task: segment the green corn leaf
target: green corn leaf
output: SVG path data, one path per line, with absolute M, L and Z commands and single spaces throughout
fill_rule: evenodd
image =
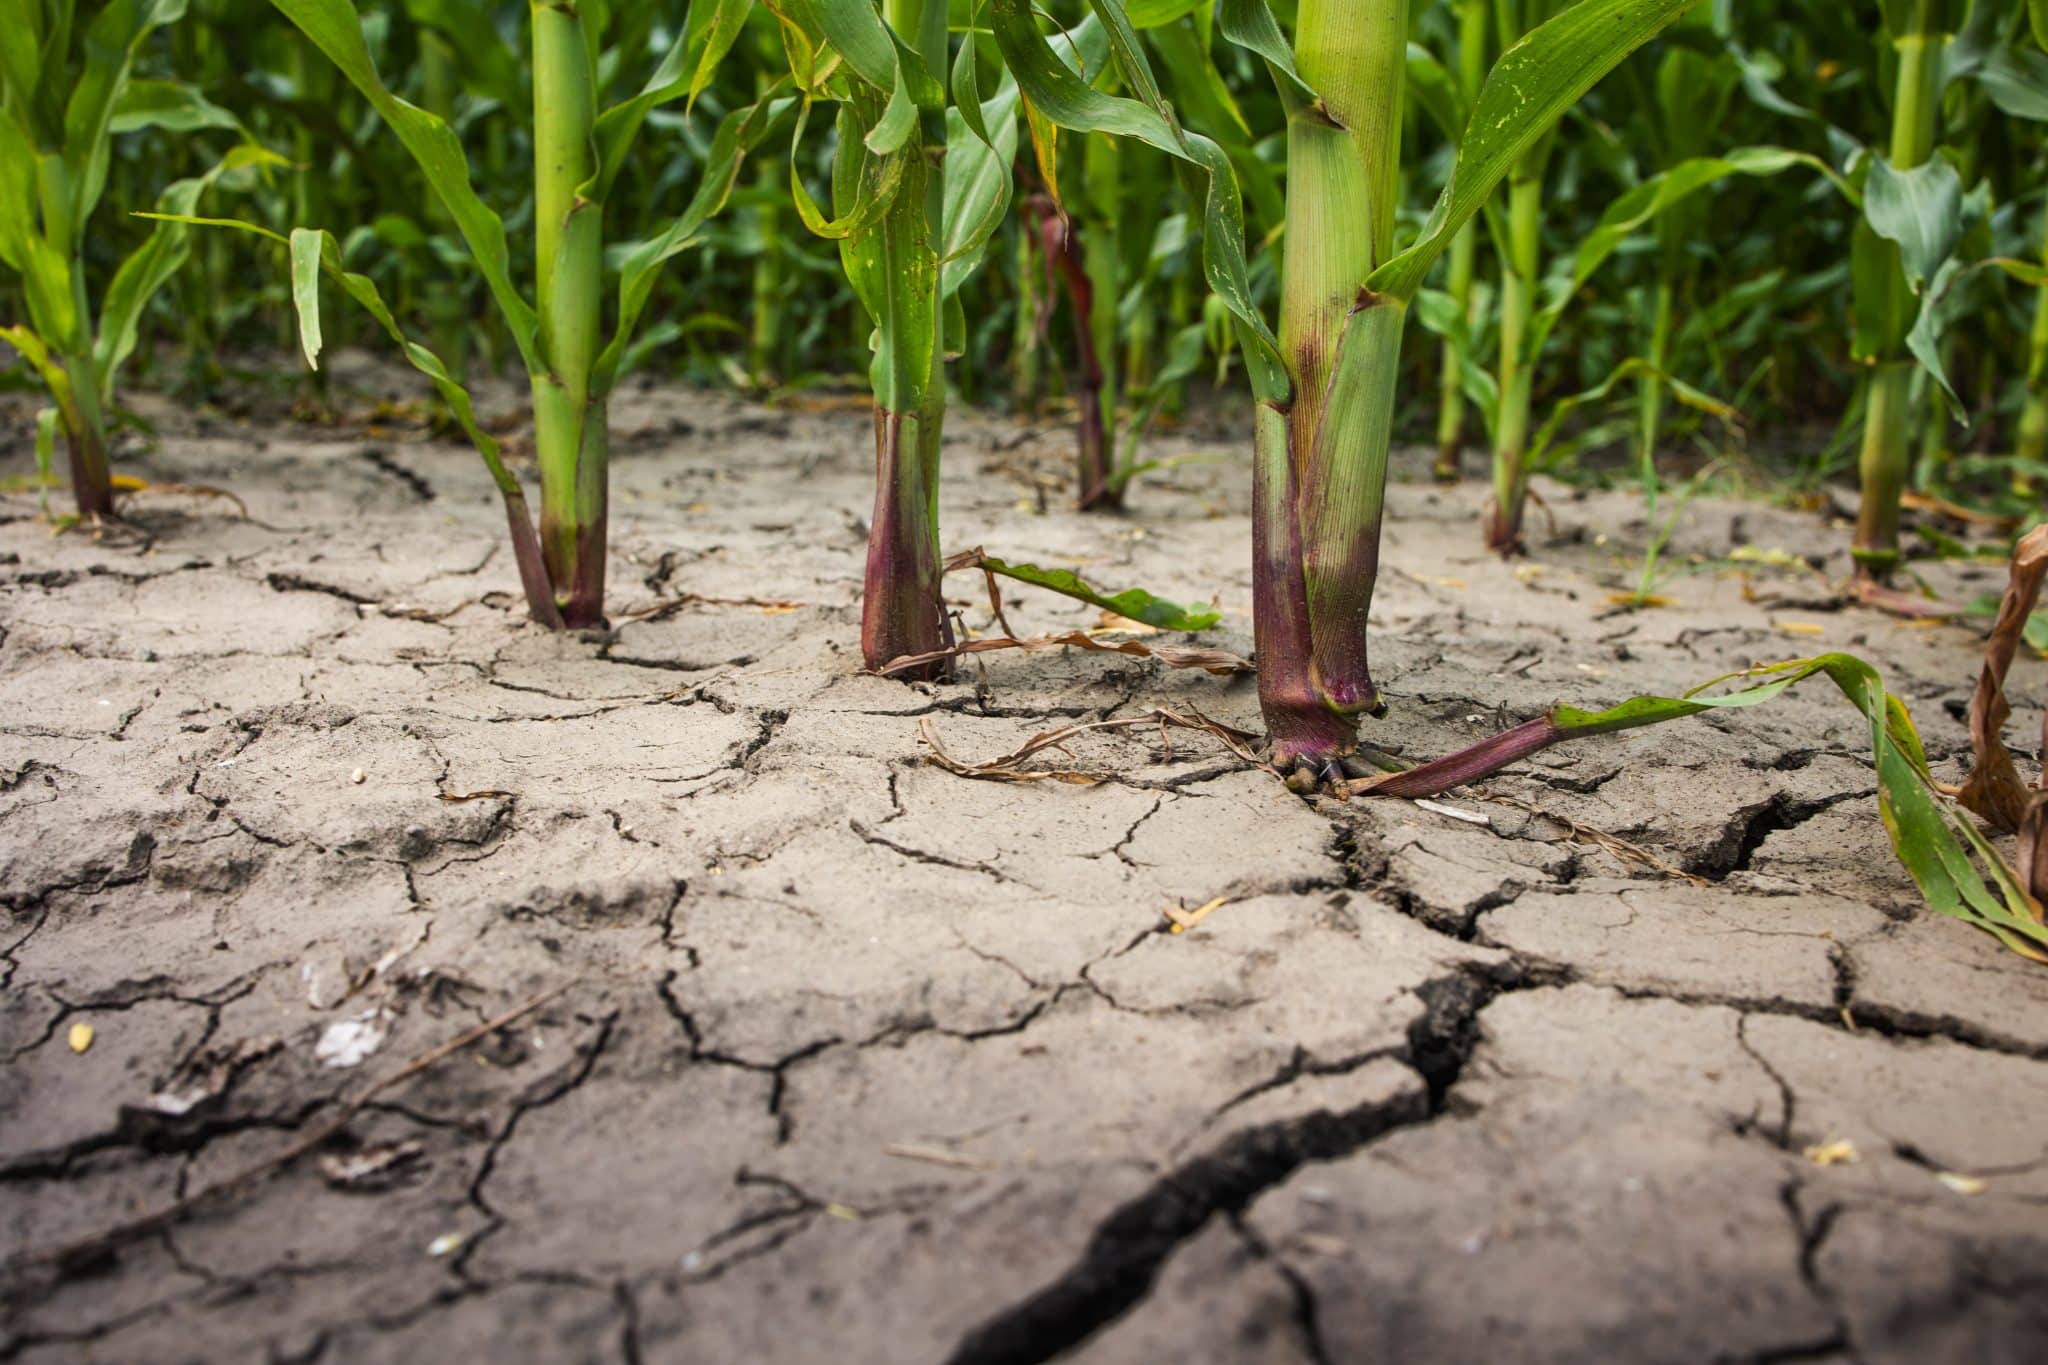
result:
M 964 105 L 947 110 L 947 153 L 942 163 L 944 239 L 940 247 L 941 297 L 952 298 L 980 264 L 982 250 L 1005 218 L 1012 194 L 1012 166 L 1016 158 L 1018 90 L 1006 72 L 993 98 L 978 106 L 972 122 L 979 122 L 988 135 L 973 130 Z
M 792 135 L 789 163 L 792 201 L 802 222 L 813 234 L 831 240 L 845 240 L 869 231 L 887 213 L 901 185 L 909 158 L 903 151 L 879 156 L 868 148 L 857 118 L 843 106 L 838 115 L 839 151 L 835 159 L 834 207 L 839 217 L 828 217 L 802 181 L 800 148 L 812 106 L 809 100 L 802 102 Z M 852 137 L 861 152 L 849 150 L 846 139 Z
M 2048 263 L 2005 257 L 1992 257 L 1973 264 L 1969 269 L 1996 268 L 2022 284 L 2037 288 L 2048 288 Z
M 690 65 L 687 89 L 686 112 L 693 108 L 697 99 L 708 86 L 717 67 L 736 41 L 753 6 L 753 0 L 692 0 L 685 27 L 684 50 L 698 55 Z
M 882 115 L 870 128 L 864 139 L 869 150 L 879 155 L 887 155 L 901 149 L 919 125 L 917 106 L 910 95 L 906 84 L 900 78 L 893 87 Z
M 1647 378 L 1654 379 L 1667 386 L 1681 403 L 1728 423 L 1739 421 L 1741 415 L 1734 407 L 1681 380 L 1642 357 L 1630 357 L 1619 364 L 1598 385 L 1558 400 L 1545 422 L 1530 442 L 1525 462 L 1532 470 L 1547 467 L 1551 453 L 1566 422 L 1579 408 L 1604 401 L 1622 382 Z M 1568 449 L 1577 449 L 1583 442 L 1572 442 Z
M 990 144 L 992 140 L 983 112 L 979 81 L 978 39 L 974 29 L 979 18 L 979 0 L 971 0 L 969 30 L 955 55 L 949 78 L 950 96 L 949 113 L 957 111 L 969 131 L 984 144 Z M 1014 80 L 1004 71 L 1003 80 L 1012 84 Z
M 1583 0 L 1529 33 L 1504 51 L 1481 87 L 1452 174 L 1418 240 L 1374 271 L 1367 281 L 1368 289 L 1408 301 L 1422 285 L 1435 259 L 1487 201 L 1514 164 L 1553 128 L 1558 118 L 1626 56 L 1693 7 L 1694 0 Z
M 94 353 L 102 405 L 111 405 L 118 373 L 135 348 L 142 313 L 155 295 L 184 262 L 189 252 L 189 232 L 183 225 L 159 219 L 144 242 L 118 267 L 103 296 Z M 199 198 L 226 173 L 252 166 L 286 167 L 289 162 L 257 145 L 245 143 L 234 148 L 203 175 L 174 182 L 160 194 L 156 206 L 158 214 L 189 215 L 195 211 Z
M 1174 94 L 1174 106 L 1183 112 L 1189 125 L 1208 130 L 1229 157 L 1251 208 L 1260 223 L 1271 227 L 1285 221 L 1284 198 L 1279 174 L 1274 165 L 1259 154 L 1249 123 L 1206 42 L 1193 24 L 1181 24 L 1149 30 L 1146 41 L 1157 52 Z
M 1169 343 L 1166 361 L 1145 387 L 1127 424 L 1123 450 L 1108 481 L 1110 488 L 1121 490 L 1141 474 L 1216 457 L 1191 455 L 1141 461 L 1139 453 L 1148 430 L 1171 394 L 1201 369 L 1206 352 L 1206 328 L 1198 320 L 1179 329 Z
M 1865 362 L 1891 358 L 1914 323 L 1916 305 L 1905 283 L 1898 245 L 1879 236 L 1864 217 L 1855 223 L 1851 238 L 1851 267 L 1853 304 L 1852 357 Z
M 1409 92 L 1430 122 L 1448 139 L 1455 143 L 1464 135 L 1468 111 L 1455 75 L 1421 44 L 1412 42 L 1408 44 L 1406 80 Z
M 578 187 L 579 197 L 601 204 L 608 199 L 627 156 L 649 113 L 661 105 L 687 95 L 694 99 L 690 76 L 683 74 L 689 63 L 691 34 L 686 25 L 685 35 L 672 46 L 649 80 L 635 96 L 600 113 L 591 132 L 597 149 L 596 170 L 588 184 Z M 689 19 L 697 19 L 694 6 Z M 745 6 L 739 17 L 744 21 Z M 715 57 L 710 64 L 715 71 Z
M 111 123 L 142 43 L 155 28 L 183 18 L 187 0 L 111 0 L 85 29 L 82 67 L 65 107 L 62 154 L 71 182 L 70 219 L 76 231 L 82 232 L 104 188 L 110 153 Z M 17 20 L 11 14 L 6 22 L 11 27 Z
M 8 122 L 21 119 L 23 133 L 31 144 L 43 140 L 44 131 L 38 120 L 39 90 L 44 69 L 42 51 L 44 44 L 41 6 L 32 4 L 11 9 L 8 22 L 0 24 L 0 84 L 12 90 Z
M 1265 0 L 1222 0 L 1219 29 L 1226 39 L 1253 52 L 1263 60 L 1284 102 L 1290 106 L 1297 103 L 1314 104 L 1319 97 L 1302 80 L 1296 69 L 1292 51 Z
M 1905 339 L 1907 349 L 1939 386 L 1947 400 L 1951 414 L 1958 423 L 1969 425 L 1969 413 L 1949 378 L 1940 346 L 1941 336 L 1958 320 L 1967 302 L 1957 285 L 1977 268 L 1952 259 L 1944 262 L 1927 289 Z
M 1150 29 L 1168 25 L 1208 5 L 1211 0 L 1133 0 L 1126 8 L 1132 27 L 1139 29 Z
M 68 382 L 60 363 L 45 340 L 27 326 L 17 324 L 10 326 L 0 326 L 0 339 L 13 347 L 38 374 L 53 393 L 68 391 Z
M 1784 77 L 1783 67 L 1773 58 L 1753 56 L 1740 44 L 1723 33 L 1725 50 L 1736 63 L 1740 74 L 1740 83 L 1752 102 L 1769 112 L 1800 121 L 1821 122 L 1821 116 L 1811 109 L 1789 100 L 1776 89 L 1775 81 Z
M 2048 0 L 2028 0 L 2028 12 L 2031 30 L 2035 43 L 2043 49 L 2048 49 Z
M 1215 627 L 1221 614 L 1213 610 L 1189 609 L 1137 587 L 1108 595 L 1092 587 L 1071 570 L 1043 568 L 1032 564 L 1018 564 L 983 556 L 974 565 L 996 574 L 1041 587 L 1159 629 L 1173 631 L 1200 631 Z
M 891 32 L 873 5 L 863 0 L 794 0 L 791 10 L 805 13 L 831 49 L 841 55 L 859 78 L 889 97 L 882 116 L 871 123 L 865 136 L 870 151 L 887 156 L 903 147 L 916 127 L 920 110 L 937 112 L 945 107 L 945 92 L 932 77 L 923 60 L 905 50 L 899 37 Z
M 1814 170 L 1848 194 L 1848 186 L 1824 161 L 1806 153 L 1772 145 L 1735 149 L 1722 156 L 1695 158 L 1681 163 L 1630 189 L 1608 207 L 1590 233 L 1581 240 L 1565 287 L 1558 289 L 1533 321 L 1526 340 L 1527 356 L 1538 356 L 1570 300 L 1617 248 L 1652 219 L 1699 191 L 1731 175 L 1770 176 L 1797 167 Z
M 82 354 L 91 347 L 89 318 L 79 310 L 82 291 L 73 286 L 74 255 L 70 251 L 37 232 L 28 237 L 20 269 L 29 315 L 37 329 L 56 351 L 68 355 Z M 34 213 L 37 201 L 32 198 L 27 201 L 30 213 Z M 58 153 L 46 153 L 41 160 L 59 159 Z
M 40 235 L 36 179 L 36 155 L 29 131 L 6 109 L 0 107 L 0 262 L 20 273 L 25 271 L 32 252 L 32 242 Z
M 2009 116 L 2035 121 L 2048 121 L 2048 54 L 2011 48 L 2000 48 L 1991 53 L 1975 75 L 1991 101 Z
M 359 15 L 349 0 L 272 0 L 329 59 L 378 112 L 427 177 L 429 187 L 444 205 L 470 250 L 529 372 L 544 369 L 537 354 L 537 316 L 512 283 L 504 223 L 474 192 L 460 141 L 444 121 L 391 93 L 379 75 L 364 40 Z
M 821 35 L 830 48 L 839 54 L 858 78 L 887 96 L 902 80 L 895 40 L 871 0 L 786 0 L 781 6 L 806 30 Z
M 1920 294 L 1953 252 L 1963 232 L 1963 186 L 1954 165 L 1939 155 L 1920 165 L 1904 171 L 1894 169 L 1886 158 L 1872 155 L 1864 188 L 1865 216 L 1875 234 L 1898 245 L 1902 265 L 1912 291 Z
M 248 140 L 248 133 L 234 113 L 211 102 L 194 87 L 180 82 L 161 80 L 129 80 L 119 96 L 109 120 L 109 132 L 119 135 L 152 127 L 178 132 L 218 129 L 234 130 Z
M 476 0 L 403 0 L 404 9 L 414 22 L 441 35 L 455 56 L 464 86 L 508 109 L 517 109 L 529 102 L 528 88 L 523 77 L 519 55 L 501 37 L 487 18 L 481 18 Z
M 288 242 L 291 290 L 294 308 L 298 319 L 302 351 L 309 369 L 317 369 L 323 344 L 319 302 L 319 291 L 322 250 L 322 233 L 300 227 L 290 233 Z
M 661 234 L 628 248 L 620 272 L 618 320 L 613 336 L 596 361 L 591 378 L 593 393 L 608 393 L 624 368 L 636 327 L 664 263 L 697 242 L 703 226 L 724 207 L 737 180 L 744 159 L 796 103 L 772 90 L 753 105 L 728 114 L 717 130 L 696 191 L 685 210 Z
M 1208 283 L 1230 313 L 1247 356 L 1255 391 L 1264 402 L 1284 402 L 1289 385 L 1274 336 L 1254 302 L 1244 255 L 1243 212 L 1235 174 L 1227 155 L 1211 140 L 1184 132 L 1164 116 L 1165 103 L 1116 0 L 1094 0 L 1094 9 L 1110 39 L 1110 49 L 1126 82 L 1151 104 L 1098 92 L 1066 65 L 1039 32 L 1029 0 L 991 0 L 991 25 L 998 45 L 1023 94 L 1028 112 L 1066 129 L 1134 137 L 1207 174 L 1205 185 L 1198 174 L 1189 189 L 1204 205 L 1204 270 Z
M 432 351 L 406 337 L 370 277 L 344 269 L 338 241 L 326 230 L 297 228 L 287 237 L 260 225 L 239 220 L 197 216 L 142 213 L 140 217 L 190 225 L 234 230 L 256 235 L 286 247 L 290 258 L 293 301 L 301 332 L 302 350 L 313 365 L 321 349 L 320 294 L 314 268 L 340 286 L 396 342 L 409 365 L 428 378 L 482 458 L 502 493 L 523 499 L 523 490 L 502 460 L 498 445 L 476 422 L 471 396 Z
M 2043 924 L 2043 907 L 2031 898 L 2003 858 L 1969 818 L 1936 793 L 1918 733 L 1902 700 L 1887 691 L 1876 670 L 1853 655 L 1834 653 L 1761 668 L 1736 677 L 1758 680 L 1736 691 L 1709 697 L 1700 693 L 1728 679 L 1715 680 L 1681 697 L 1641 696 L 1604 711 L 1591 712 L 1560 705 L 1543 716 L 1442 759 L 1400 772 L 1351 784 L 1350 791 L 1412 797 L 1429 796 L 1481 778 L 1556 743 L 1766 702 L 1815 675 L 1826 675 L 1867 720 L 1879 784 L 1879 811 L 1896 853 L 1933 911 L 1960 919 L 1998 938 L 2007 948 L 2037 961 L 2048 962 L 2048 925 Z
M 1410 308 L 1419 323 L 1428 331 L 1450 343 L 1461 362 L 1457 374 L 1460 393 L 1480 413 L 1489 443 L 1493 440 L 1498 424 L 1500 407 L 1498 380 L 1486 364 L 1481 363 L 1471 328 L 1471 318 L 1448 292 L 1423 288 Z
M 601 204 L 608 200 L 635 139 L 650 112 L 677 98 L 688 98 L 686 113 L 713 78 L 754 8 L 754 0 L 693 0 L 680 38 L 670 48 L 639 93 L 603 112 L 591 133 L 598 146 L 598 170 L 588 185 L 577 189 L 584 198 Z

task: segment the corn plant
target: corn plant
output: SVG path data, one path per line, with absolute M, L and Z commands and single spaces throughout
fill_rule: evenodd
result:
M 1299 11 L 1291 62 L 1273 27 L 1259 24 L 1258 49 L 1280 77 L 1317 94 L 1290 102 L 1288 220 L 1296 226 L 1283 263 L 1279 375 L 1268 375 L 1257 426 L 1254 574 L 1261 698 L 1275 764 L 1323 778 L 1356 749 L 1356 717 L 1384 709 L 1368 666 L 1366 620 L 1377 572 L 1378 543 L 1401 335 L 1407 311 L 1433 262 L 1512 170 L 1527 184 L 1531 158 L 1563 112 L 1620 60 L 1687 9 L 1686 0 L 1584 0 L 1507 47 L 1478 92 L 1451 178 L 1417 241 L 1396 252 L 1393 237 L 1407 8 L 1400 0 L 1310 0 Z M 1337 225 L 1362 222 L 1371 230 L 1345 233 Z
M 1340 764 L 1357 750 L 1357 717 L 1384 710 L 1367 663 L 1366 620 L 1377 572 L 1378 544 L 1403 324 L 1431 266 L 1509 172 L 1599 78 L 1688 7 L 1692 0 L 1585 0 L 1505 51 L 1478 94 L 1452 178 L 1414 243 L 1394 248 L 1409 10 L 1406 0 L 1303 0 L 1291 49 L 1264 0 L 1228 0 L 1220 10 L 1222 34 L 1264 60 L 1288 110 L 1287 245 L 1282 264 L 1280 326 L 1273 330 L 1254 303 L 1243 253 L 1242 212 L 1231 162 L 1216 143 L 1179 127 L 1120 4 L 1098 0 L 1092 6 L 1131 98 L 1108 95 L 1081 79 L 1040 32 L 1025 0 L 992 0 L 992 30 L 1034 113 L 1061 126 L 1137 137 L 1184 162 L 1204 204 L 1205 273 L 1234 321 L 1256 396 L 1254 495 L 1254 620 L 1261 702 L 1272 763 L 1313 782 L 1342 775 Z
M 948 75 L 948 32 L 945 0 L 791 0 L 778 8 L 793 76 L 805 99 L 794 136 L 799 149 L 815 102 L 834 105 L 837 139 L 829 216 L 803 184 L 797 150 L 792 153 L 791 188 L 798 214 L 813 233 L 838 242 L 844 271 L 873 324 L 872 361 L 876 487 L 864 575 L 862 649 L 868 667 L 878 669 L 899 658 L 943 654 L 953 637 L 942 597 L 937 498 L 946 393 L 945 360 L 964 345 L 966 322 L 958 294 L 1008 207 L 1016 132 L 1016 90 L 1006 79 L 986 101 L 981 96 L 982 59 L 971 31 Z M 917 673 L 943 672 L 942 658 Z
M 1519 547 L 1528 473 L 1525 464 L 1529 430 L 1534 358 L 1529 336 L 1541 269 L 1544 176 L 1555 141 L 1554 128 L 1546 128 L 1515 161 L 1507 177 L 1505 225 L 1495 239 L 1501 279 L 1498 362 L 1495 387 L 1499 406 L 1493 428 L 1493 497 L 1486 514 L 1484 533 L 1489 548 L 1503 552 Z M 1565 0 L 1496 0 L 1497 39 L 1505 49 L 1563 9 Z
M 1461 476 L 1461 461 L 1467 418 L 1464 391 L 1465 350 L 1456 335 L 1445 335 L 1440 352 L 1439 403 L 1435 473 L 1441 481 L 1454 482 Z M 1468 110 L 1486 74 L 1489 45 L 1490 0 L 1453 0 L 1457 19 L 1455 107 Z M 1470 329 L 1473 319 L 1478 240 L 1476 225 L 1467 223 L 1454 238 L 1449 251 L 1446 290 L 1453 313 Z M 1426 75 L 1434 72 L 1424 53 Z M 1416 69 L 1415 54 L 1411 52 L 1411 73 Z
M 724 120 L 692 201 L 663 231 L 621 246 L 614 324 L 605 336 L 606 206 L 641 128 L 654 108 L 701 91 L 734 39 L 751 0 L 714 0 L 698 7 L 639 92 L 599 112 L 607 6 L 558 0 L 531 4 L 534 261 L 532 301 L 514 283 L 504 220 L 476 194 L 462 145 L 444 119 L 399 97 L 385 84 L 364 41 L 362 18 L 350 0 L 273 0 L 276 5 L 371 104 L 417 165 L 463 242 L 527 371 L 542 498 L 537 533 L 521 483 L 475 420 L 470 396 L 433 351 L 405 337 L 371 280 L 344 268 L 339 244 L 329 231 L 299 226 L 287 238 L 252 225 L 209 220 L 213 225 L 243 227 L 287 243 L 304 355 L 315 366 L 322 348 L 318 285 L 323 272 L 367 310 L 434 385 L 485 462 L 502 497 L 522 585 L 533 620 L 556 629 L 603 626 L 608 500 L 608 400 L 631 355 L 635 331 L 662 265 L 689 246 L 730 193 L 745 153 L 789 102 L 765 98 Z
M 1854 355 L 1870 366 L 1859 466 L 1862 496 L 1853 546 L 1859 582 L 1866 590 L 1883 586 L 1897 566 L 1900 501 L 1910 473 L 1910 440 L 1914 422 L 1913 385 L 1917 364 L 1908 343 L 1921 310 L 1921 295 L 1947 257 L 1959 232 L 1962 185 L 1953 165 L 1935 156 L 1943 80 L 1942 59 L 1967 7 L 1956 0 L 1887 0 L 1882 18 L 1897 61 L 1888 156 L 1872 154 L 1864 192 L 1865 219 L 1855 229 L 1853 262 L 1856 307 Z
M 19 0 L 0 23 L 0 264 L 20 276 L 28 320 L 0 326 L 0 336 L 20 353 L 41 380 L 52 406 L 38 417 L 38 459 L 47 468 L 57 430 L 64 435 L 78 517 L 109 518 L 114 511 L 108 440 L 117 376 L 136 346 L 143 310 L 189 254 L 189 232 L 178 224 L 159 223 L 107 281 L 96 308 L 88 286 L 86 247 L 108 176 L 113 138 L 154 125 L 181 131 L 240 128 L 237 120 L 186 84 L 135 77 L 136 60 L 152 32 L 183 17 L 185 0 L 112 0 L 86 15 L 70 0 Z M 204 191 L 230 170 L 277 160 L 246 142 L 203 175 L 175 182 L 163 191 L 157 206 L 166 213 L 190 214 Z
M 1164 158 L 1150 149 L 1098 131 L 1041 137 L 1040 170 L 1051 191 L 1028 197 L 1045 268 L 1043 324 L 1065 298 L 1073 335 L 1070 389 L 1077 411 L 1076 502 L 1081 510 L 1120 510 L 1129 484 L 1141 474 L 1177 462 L 1142 459 L 1142 444 L 1153 421 L 1200 367 L 1206 352 L 1206 329 L 1184 265 L 1195 235 L 1178 207 Z M 1264 198 L 1275 221 L 1281 215 L 1276 182 L 1251 143 L 1248 124 L 1212 58 L 1202 28 L 1209 7 L 1186 0 L 1164 0 L 1129 14 L 1132 30 L 1177 74 L 1180 96 L 1225 130 L 1225 152 L 1249 182 L 1255 203 Z M 1069 64 L 1098 83 L 1115 80 L 1102 25 L 1085 23 L 1060 36 L 1055 46 Z

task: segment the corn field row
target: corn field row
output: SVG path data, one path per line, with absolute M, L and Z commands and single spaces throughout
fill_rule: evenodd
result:
M 323 355 L 344 344 L 401 356 L 428 379 L 498 490 L 529 615 L 557 631 L 606 625 L 608 400 L 630 375 L 667 375 L 773 395 L 834 388 L 872 396 L 876 487 L 866 554 L 861 649 L 867 668 L 917 680 L 946 677 L 961 647 L 942 595 L 941 443 L 950 404 L 997 406 L 1072 422 L 1076 503 L 1106 514 L 1145 494 L 1147 434 L 1194 411 L 1226 414 L 1252 434 L 1256 661 L 1266 737 L 1256 759 L 1301 792 L 1431 794 L 1566 739 L 1759 700 L 1824 673 L 1867 715 L 1895 842 L 1929 898 L 2039 955 L 2048 827 L 2040 791 L 1969 805 L 2020 838 L 2018 870 L 1934 789 L 1910 719 L 1865 664 L 1839 654 L 1788 666 L 1731 692 L 1553 713 L 1420 768 L 1359 739 L 1385 705 L 1367 649 L 1390 455 L 1401 445 L 1433 446 L 1435 478 L 1489 481 L 1475 543 L 1521 553 L 1533 474 L 1638 484 L 1653 534 L 1632 604 L 1655 603 L 1662 538 L 1691 495 L 1710 487 L 1855 501 L 1852 598 L 1899 615 L 1956 615 L 1915 587 L 1913 556 L 1959 552 L 1940 532 L 1902 528 L 1901 507 L 1942 507 L 2025 547 L 2048 483 L 2048 0 L 1061 0 L 695 0 L 663 5 L 475 0 L 7 0 L 0 54 L 0 329 L 19 359 L 0 382 L 37 393 L 34 444 L 48 483 L 62 464 L 81 523 L 115 517 L 124 384 L 208 396 L 231 374 L 295 349 L 310 368 L 279 381 L 318 396 Z M 468 384 L 524 374 L 531 404 L 531 470 L 477 421 Z M 980 559 L 975 564 L 1186 631 L 1203 619 L 1138 591 L 1108 597 L 1066 572 Z M 2016 597 L 2000 638 L 2043 638 Z

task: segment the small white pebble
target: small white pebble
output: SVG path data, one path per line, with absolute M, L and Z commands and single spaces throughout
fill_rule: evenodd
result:
M 361 768 L 357 768 L 352 771 L 349 779 L 351 783 L 359 785 L 363 784 L 366 779 L 366 772 Z
M 450 1232 L 440 1235 L 431 1242 L 427 1249 L 429 1255 L 438 1258 L 447 1256 L 459 1248 L 465 1240 L 462 1234 Z
M 681 1268 L 686 1272 L 696 1272 L 702 1265 L 704 1259 L 700 1251 L 692 1251 L 681 1257 Z
M 104 707 L 110 707 L 112 704 L 109 699 L 102 698 L 97 700 L 96 705 Z

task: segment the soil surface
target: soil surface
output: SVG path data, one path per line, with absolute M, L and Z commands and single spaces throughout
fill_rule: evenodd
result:
M 525 623 L 495 495 L 473 453 L 398 426 L 261 424 L 138 397 L 161 437 L 121 467 L 152 482 L 231 488 L 246 504 L 152 490 L 111 533 L 52 535 L 31 493 L 0 500 L 0 1250 L 38 1258 L 256 1168 L 227 1194 L 93 1256 L 16 1263 L 0 1296 L 0 1360 L 753 1361 L 2035 1360 L 2048 1329 L 2048 973 L 1922 907 L 1878 824 L 1864 723 L 1821 678 L 1773 705 L 1562 748 L 1434 809 L 1396 801 L 1305 802 L 1195 732 L 1093 731 L 1038 762 L 1117 773 L 1100 783 L 970 781 L 929 763 L 921 726 L 970 763 L 1055 726 L 1175 706 L 1256 730 L 1253 685 L 1080 651 L 987 653 L 947 686 L 914 687 L 859 672 L 857 599 L 871 462 L 868 416 L 650 388 L 616 402 L 611 634 L 557 639 Z M 1529 560 L 1502 564 L 1478 546 L 1479 482 L 1446 491 L 1414 478 L 1392 490 L 1375 664 L 1394 708 L 1375 738 L 1432 755 L 1563 699 L 1592 706 L 1827 647 L 1863 653 L 1910 702 L 1941 773 L 1955 776 L 1978 636 L 1840 607 L 1805 555 L 1840 577 L 1847 531 L 1821 514 L 1705 500 L 1688 509 L 1673 554 L 1755 554 L 1748 576 L 1706 565 L 1669 583 L 1670 606 L 1627 614 L 1608 602 L 1646 536 L 1638 497 L 1545 487 Z M 949 424 L 946 540 L 1223 608 L 1208 642 L 1249 653 L 1248 450 L 1238 441 L 1162 440 L 1159 451 L 1224 453 L 1139 485 L 1127 517 L 1065 512 L 1068 434 L 961 415 Z M 1097 627 L 1094 612 L 1029 588 L 1005 596 L 1020 631 Z M 2042 663 L 2016 665 L 2014 747 L 2041 733 Z M 1944 593 L 1997 591 L 2002 567 L 1940 567 Z M 973 574 L 955 580 L 967 624 L 990 624 Z M 512 1025 L 427 1055 L 549 991 Z M 341 1130 L 281 1167 L 271 1159 L 344 1118 Z M 358 365 L 340 392 L 397 382 Z M 15 419 L 7 474 L 29 468 Z

